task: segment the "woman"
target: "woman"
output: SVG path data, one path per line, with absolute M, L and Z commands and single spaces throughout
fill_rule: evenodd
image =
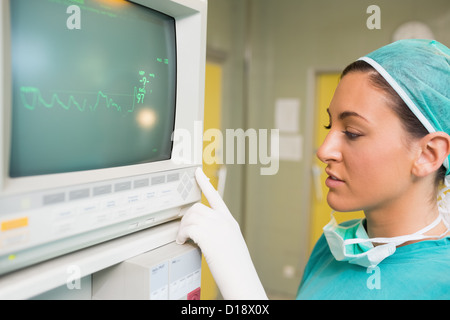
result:
M 338 226 L 333 216 L 316 245 L 307 264 L 297 298 L 304 299 L 450 299 L 450 247 L 449 218 L 444 193 L 439 194 L 441 200 L 437 203 L 438 189 L 449 177 L 450 127 L 450 49 L 435 41 L 423 40 L 402 40 L 383 47 L 362 58 L 345 69 L 328 110 L 330 116 L 329 133 L 316 155 L 327 165 L 328 204 L 336 211 L 364 210 L 365 219 L 350 221 Z M 202 173 L 198 171 L 197 179 L 212 209 L 197 204 L 186 213 L 182 221 L 177 241 L 182 244 L 189 236 L 200 246 L 222 294 L 227 299 L 262 299 L 266 296 L 257 276 L 238 226 L 220 198 L 206 181 Z

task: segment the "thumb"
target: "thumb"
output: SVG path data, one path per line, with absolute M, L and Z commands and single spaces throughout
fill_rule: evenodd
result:
M 208 224 L 209 219 L 208 218 L 211 214 L 215 214 L 213 210 L 200 203 L 196 203 L 188 209 L 183 209 L 185 213 L 181 221 L 176 240 L 177 244 L 182 244 L 186 242 L 189 238 L 199 245 L 201 238 L 207 236 Z

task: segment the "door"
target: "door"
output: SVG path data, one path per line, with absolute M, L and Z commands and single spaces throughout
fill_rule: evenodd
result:
M 317 241 L 323 233 L 322 229 L 330 220 L 330 215 L 332 210 L 328 205 L 326 200 L 328 189 L 324 183 L 327 177 L 325 171 L 326 164 L 322 163 L 316 156 L 311 169 L 313 178 L 312 181 L 311 215 L 310 236 L 310 252 Z M 324 140 L 328 132 L 324 127 L 329 124 L 329 117 L 327 110 L 332 99 L 335 90 L 339 82 L 340 77 L 340 73 L 319 73 L 316 77 L 316 102 L 315 107 L 316 113 L 315 120 L 314 147 L 316 151 Z M 364 217 L 362 211 L 337 214 L 336 219 L 339 223 L 343 221 Z
M 219 64 L 208 62 L 206 63 L 205 86 L 205 97 L 204 120 L 204 130 L 221 128 L 221 108 L 222 90 L 222 66 Z M 217 298 L 218 290 L 204 257 L 202 257 L 201 294 L 201 300 L 211 300 Z M 210 179 L 211 184 L 217 189 L 218 185 L 218 179 L 220 167 L 217 163 L 217 161 L 211 161 L 211 159 L 205 159 L 205 156 L 212 156 L 208 153 L 205 153 L 203 158 L 203 169 L 205 173 Z M 202 203 L 207 204 L 207 201 L 202 194 Z M 209 143 L 204 143 L 203 148 Z M 216 149 L 216 153 L 222 151 Z M 208 164 L 204 160 L 207 160 Z

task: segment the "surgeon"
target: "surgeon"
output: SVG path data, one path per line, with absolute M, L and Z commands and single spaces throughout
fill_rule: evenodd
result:
M 328 194 L 327 201 L 333 211 L 330 222 L 324 227 L 322 237 L 318 240 L 307 264 L 297 294 L 297 299 L 450 299 L 450 194 L 445 194 L 450 188 L 450 50 L 440 42 L 428 40 L 401 40 L 383 47 L 349 65 L 344 71 L 329 107 L 328 135 L 317 152 L 317 157 L 326 164 Z M 182 220 L 177 238 L 179 244 L 190 238 L 200 246 L 224 299 L 268 299 L 256 272 L 238 225 L 225 204 L 201 170 L 197 170 L 196 178 L 210 205 L 197 204 L 187 211 Z M 365 218 L 337 224 L 334 215 L 363 209 Z

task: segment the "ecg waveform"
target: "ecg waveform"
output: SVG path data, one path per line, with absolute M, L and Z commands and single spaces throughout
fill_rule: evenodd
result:
M 24 107 L 30 110 L 35 110 L 38 106 L 42 106 L 48 109 L 52 108 L 58 105 L 64 109 L 68 110 L 75 107 L 78 111 L 83 112 L 87 110 L 93 112 L 97 110 L 103 101 L 107 109 L 112 109 L 118 112 L 125 112 L 130 113 L 134 112 L 135 108 L 136 97 L 138 97 L 138 91 L 137 87 L 134 87 L 133 100 L 131 108 L 125 108 L 118 104 L 106 94 L 101 91 L 97 91 L 97 96 L 95 104 L 88 104 L 87 99 L 84 99 L 82 103 L 78 102 L 73 95 L 69 96 L 67 103 L 64 103 L 60 98 L 57 93 L 54 93 L 51 98 L 50 102 L 45 101 L 39 89 L 34 87 L 20 87 L 20 96 Z

